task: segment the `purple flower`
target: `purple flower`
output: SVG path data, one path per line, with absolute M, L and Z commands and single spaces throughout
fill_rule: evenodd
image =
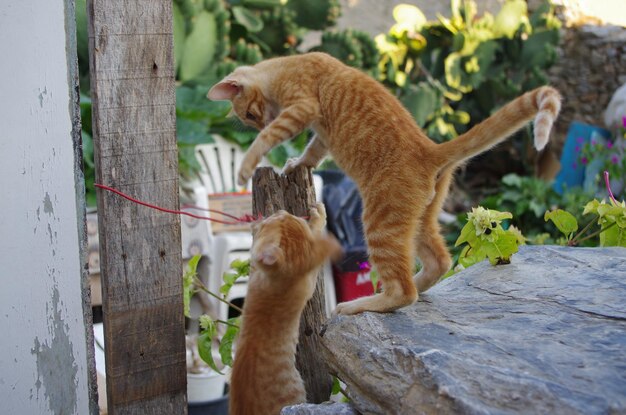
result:
M 613 145 L 613 143 L 609 141 L 606 144 L 606 148 L 608 149 L 612 149 Z
M 576 142 L 580 144 L 584 143 L 584 138 L 582 137 L 578 137 L 576 140 Z M 626 118 L 625 116 L 624 118 Z
M 371 267 L 368 261 L 366 261 L 358 263 L 359 269 L 359 270 L 364 271 L 368 271 L 372 268 Z
M 592 139 L 591 141 L 591 145 L 594 146 L 597 144 L 597 143 L 596 139 Z
M 623 116 L 622 119 L 622 127 L 625 128 L 626 128 L 626 116 Z
M 581 163 L 584 165 L 585 165 L 589 162 L 588 161 L 587 157 L 582 157 L 581 159 Z
M 576 152 L 580 152 L 581 151 L 581 147 L 577 145 L 576 147 L 575 145 L 575 150 Z
M 618 156 L 615 154 L 613 154 L 610 159 L 611 163 L 614 164 L 618 164 L 619 160 Z

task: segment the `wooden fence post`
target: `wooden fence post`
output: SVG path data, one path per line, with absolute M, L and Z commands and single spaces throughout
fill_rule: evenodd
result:
M 98 204 L 108 407 L 109 414 L 187 414 L 186 382 L 180 227 L 180 217 L 157 212 L 131 203 L 115 195 L 98 191 Z M 178 165 L 175 129 L 175 97 L 171 0 L 88 0 L 88 10 L 91 84 L 93 105 L 93 126 L 97 181 L 144 200 L 173 209 L 178 209 Z
M 320 403 L 329 400 L 332 386 L 332 381 L 325 362 L 321 356 L 319 332 L 326 318 L 325 313 L 324 281 L 321 271 L 318 275 L 315 292 L 305 307 L 301 318 L 299 332 L 299 341 L 296 358 L 296 365 L 304 381 L 307 395 L 307 402 Z M 260 214 L 266 217 L 281 209 L 297 216 L 308 216 L 310 208 L 315 205 L 315 193 L 311 171 L 303 167 L 297 169 L 287 176 L 278 174 L 270 167 L 256 168 L 253 180 L 253 214 Z

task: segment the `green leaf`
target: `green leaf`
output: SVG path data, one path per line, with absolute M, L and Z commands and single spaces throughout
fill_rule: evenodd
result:
M 517 30 L 527 16 L 527 3 L 523 0 L 508 0 L 501 8 L 495 19 L 493 29 L 497 36 L 505 36 L 512 39 Z
M 401 100 L 404 105 L 413 116 L 419 126 L 424 126 L 429 118 L 443 105 L 443 100 L 441 94 L 433 87 L 426 82 L 421 82 L 416 85 L 409 85 L 402 97 Z
M 227 272 L 223 274 L 223 279 L 224 283 L 220 288 L 220 293 L 221 293 L 225 296 L 227 296 L 230 290 L 236 281 L 240 276 L 240 275 L 236 273 Z
M 476 229 L 474 224 L 472 221 L 468 221 L 462 229 L 460 235 L 455 243 L 455 247 L 460 245 L 466 242 L 472 245 L 477 238 L 476 233 Z
M 331 391 L 331 395 L 335 395 L 341 392 L 341 387 L 340 382 L 338 377 L 334 376 L 333 377 L 333 383 Z
M 203 11 L 194 17 L 195 21 L 191 31 L 185 40 L 182 54 L 180 54 L 181 60 L 179 67 L 179 78 L 184 81 L 190 80 L 208 71 L 209 68 L 213 62 L 213 58 L 215 54 L 216 44 L 214 38 L 217 31 L 217 25 L 214 14 Z
M 468 244 L 462 251 L 459 257 L 458 262 L 462 267 L 467 268 L 478 263 L 482 261 L 486 258 L 486 254 L 483 250 L 477 249 L 471 249 Z
M 255 33 L 260 32 L 263 28 L 263 20 L 258 16 L 251 11 L 243 7 L 239 6 L 235 6 L 231 8 L 235 21 L 243 26 L 250 32 Z
M 190 301 L 195 292 L 194 284 L 194 280 L 197 274 L 197 268 L 201 255 L 194 255 L 188 262 L 185 270 L 183 274 L 183 296 L 184 314 L 186 317 L 190 317 Z
M 213 358 L 212 353 L 212 346 L 214 334 L 208 331 L 203 331 L 198 337 L 197 343 L 199 355 L 204 362 L 215 371 L 221 374 L 223 374 L 217 367 Z
M 546 211 L 544 218 L 545 222 L 551 220 L 555 225 L 565 236 L 569 237 L 570 235 L 578 230 L 578 223 L 575 217 L 570 213 L 561 209 L 557 209 L 550 212 Z
M 506 175 L 502 177 L 502 183 L 508 186 L 516 187 L 517 188 L 521 188 L 522 184 L 522 180 L 520 176 L 516 174 L 512 173 Z
M 240 317 L 228 319 L 229 324 L 220 343 L 219 350 L 222 361 L 225 365 L 232 366 L 233 360 L 232 352 L 233 344 L 234 340 L 239 332 Z
M 500 229 L 496 238 L 495 238 L 494 242 L 484 241 L 482 248 L 488 257 L 491 264 L 495 265 L 503 262 L 507 263 L 510 262 L 510 258 L 514 253 L 518 252 L 518 241 L 516 235 L 513 234 Z
M 187 119 L 182 117 L 177 117 L 176 127 L 177 137 L 178 141 L 189 144 L 195 144 L 208 143 L 214 141 L 210 133 L 209 135 L 209 126 L 207 122 Z
M 604 247 L 613 246 L 626 247 L 626 229 L 614 225 L 609 228 L 605 230 L 600 233 L 600 246 Z

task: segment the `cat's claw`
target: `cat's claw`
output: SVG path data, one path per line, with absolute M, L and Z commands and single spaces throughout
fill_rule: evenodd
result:
M 295 169 L 301 165 L 300 160 L 300 158 L 290 158 L 292 159 L 288 159 L 283 168 L 282 173 L 284 174 L 288 174 L 295 170 Z
M 242 166 L 239 171 L 238 176 L 237 182 L 239 186 L 245 186 L 251 177 L 253 173 L 253 169 L 250 169 L 244 166 Z
M 309 211 L 309 224 L 312 230 L 320 232 L 326 224 L 326 211 L 323 203 L 317 203 L 315 207 L 312 207 Z

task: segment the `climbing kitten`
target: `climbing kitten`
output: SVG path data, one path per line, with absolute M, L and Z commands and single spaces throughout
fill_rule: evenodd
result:
M 314 293 L 318 268 L 329 257 L 336 257 L 341 254 L 341 247 L 333 237 L 322 233 L 326 217 L 324 206 L 319 203 L 316 208 L 311 209 L 309 222 L 281 211 L 266 219 L 254 227 L 255 239 L 252 247 L 250 280 L 242 317 L 241 329 L 236 351 L 230 385 L 230 415 L 277 415 L 283 406 L 305 402 L 306 396 L 303 382 L 295 366 L 295 359 L 300 317 L 306 303 Z
M 316 133 L 300 158 L 286 165 L 286 172 L 298 166 L 316 167 L 328 152 L 337 164 L 356 182 L 364 203 L 363 224 L 371 261 L 378 270 L 384 287 L 382 293 L 339 304 L 335 312 L 342 314 L 353 314 L 368 310 L 382 312 L 391 311 L 414 302 L 419 294 L 435 284 L 451 265 L 451 259 L 441 235 L 437 219 L 455 170 L 462 162 L 494 146 L 522 127 L 534 117 L 535 147 L 540 150 L 547 144 L 551 127 L 560 110 L 560 95 L 551 87 L 541 87 L 527 93 L 507 104 L 489 118 L 452 141 L 436 144 L 427 137 L 395 97 L 371 77 L 323 53 L 308 54 L 270 59 L 251 67 L 239 67 L 210 90 L 208 96 L 211 100 L 231 100 L 235 114 L 245 123 L 262 130 L 246 154 L 238 176 L 240 185 L 247 181 L 263 155 L 280 143 L 291 138 L 306 128 L 312 128 Z M 415 254 L 420 258 L 422 270 L 411 279 Z

